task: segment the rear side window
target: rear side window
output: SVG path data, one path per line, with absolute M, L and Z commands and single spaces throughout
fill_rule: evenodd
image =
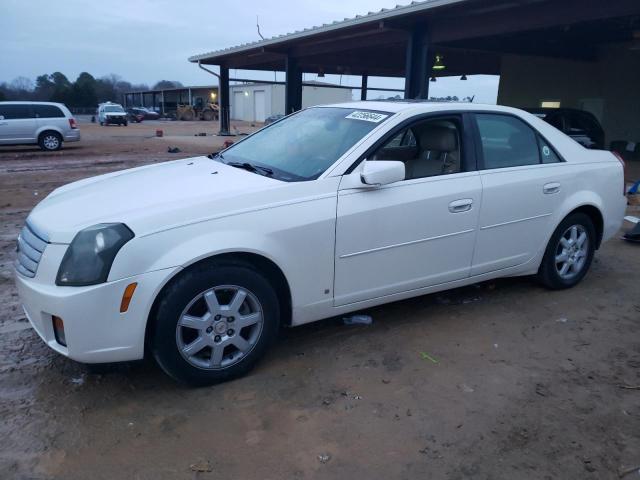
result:
M 7 120 L 18 119 L 26 119 L 33 118 L 32 110 L 31 110 L 29 105 L 13 104 L 6 104 L 4 105 L 0 105 L 0 116 Z
M 483 114 L 476 114 L 477 123 L 481 140 L 485 169 L 491 169 L 540 164 L 539 146 L 537 136 L 533 129 L 521 120 L 509 115 Z
M 555 151 L 548 142 L 545 141 L 542 137 L 538 137 L 539 146 L 540 150 L 540 156 L 542 163 L 546 164 L 551 163 L 558 163 L 562 161 L 559 156 L 555 152 Z
M 54 105 L 33 105 L 32 107 L 37 118 L 64 118 L 65 116 L 61 109 Z

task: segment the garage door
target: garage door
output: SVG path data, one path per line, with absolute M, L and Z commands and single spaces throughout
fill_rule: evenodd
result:
M 266 112 L 265 97 L 265 91 L 254 91 L 254 104 L 255 122 L 264 122 L 266 117 L 265 112 Z

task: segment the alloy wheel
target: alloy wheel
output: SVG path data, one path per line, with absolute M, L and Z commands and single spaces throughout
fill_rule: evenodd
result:
M 43 138 L 43 144 L 47 150 L 55 150 L 59 147 L 60 141 L 57 136 L 53 135 L 48 135 Z
M 589 249 L 589 236 L 584 226 L 577 224 L 568 228 L 560 238 L 556 248 L 555 263 L 557 273 L 563 280 L 570 280 L 579 275 L 584 268 L 588 257 Z
M 256 296 L 245 288 L 233 285 L 225 285 L 213 288 L 201 293 L 191 300 L 181 314 L 176 327 L 176 343 L 181 356 L 190 364 L 198 368 L 216 370 L 227 368 L 237 363 L 252 351 L 262 333 L 264 316 L 262 307 Z

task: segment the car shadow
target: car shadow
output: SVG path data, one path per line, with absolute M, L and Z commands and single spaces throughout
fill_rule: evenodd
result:
M 346 339 L 350 337 L 371 334 L 393 327 L 396 332 L 403 329 L 409 330 L 416 324 L 428 321 L 430 317 L 415 313 L 432 311 L 441 314 L 447 308 L 465 307 L 484 302 L 495 301 L 501 296 L 521 295 L 533 288 L 539 288 L 530 277 L 514 277 L 493 280 L 445 291 L 420 296 L 321 320 L 293 328 L 283 327 L 280 332 L 278 340 L 264 360 L 259 363 L 253 374 L 258 374 L 265 369 L 269 370 L 271 361 L 287 360 L 291 356 L 304 355 L 304 350 L 319 343 L 327 342 L 327 347 L 337 338 Z M 171 391 L 177 389 L 188 389 L 189 387 L 175 382 L 162 372 L 148 353 L 145 360 L 92 366 L 82 366 L 84 373 L 91 377 L 97 378 L 110 383 L 128 383 L 144 390 L 150 388 Z M 369 326 L 345 326 L 343 318 L 356 314 L 370 315 L 374 322 Z M 413 315 L 406 316 L 407 310 Z

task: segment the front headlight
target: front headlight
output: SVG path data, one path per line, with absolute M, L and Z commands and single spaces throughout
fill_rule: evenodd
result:
M 56 284 L 60 286 L 85 286 L 98 284 L 106 282 L 110 270 L 116 255 L 123 245 L 130 241 L 135 235 L 126 225 L 119 223 L 112 224 L 100 224 L 84 229 L 76 235 L 65 253 L 56 278 Z

